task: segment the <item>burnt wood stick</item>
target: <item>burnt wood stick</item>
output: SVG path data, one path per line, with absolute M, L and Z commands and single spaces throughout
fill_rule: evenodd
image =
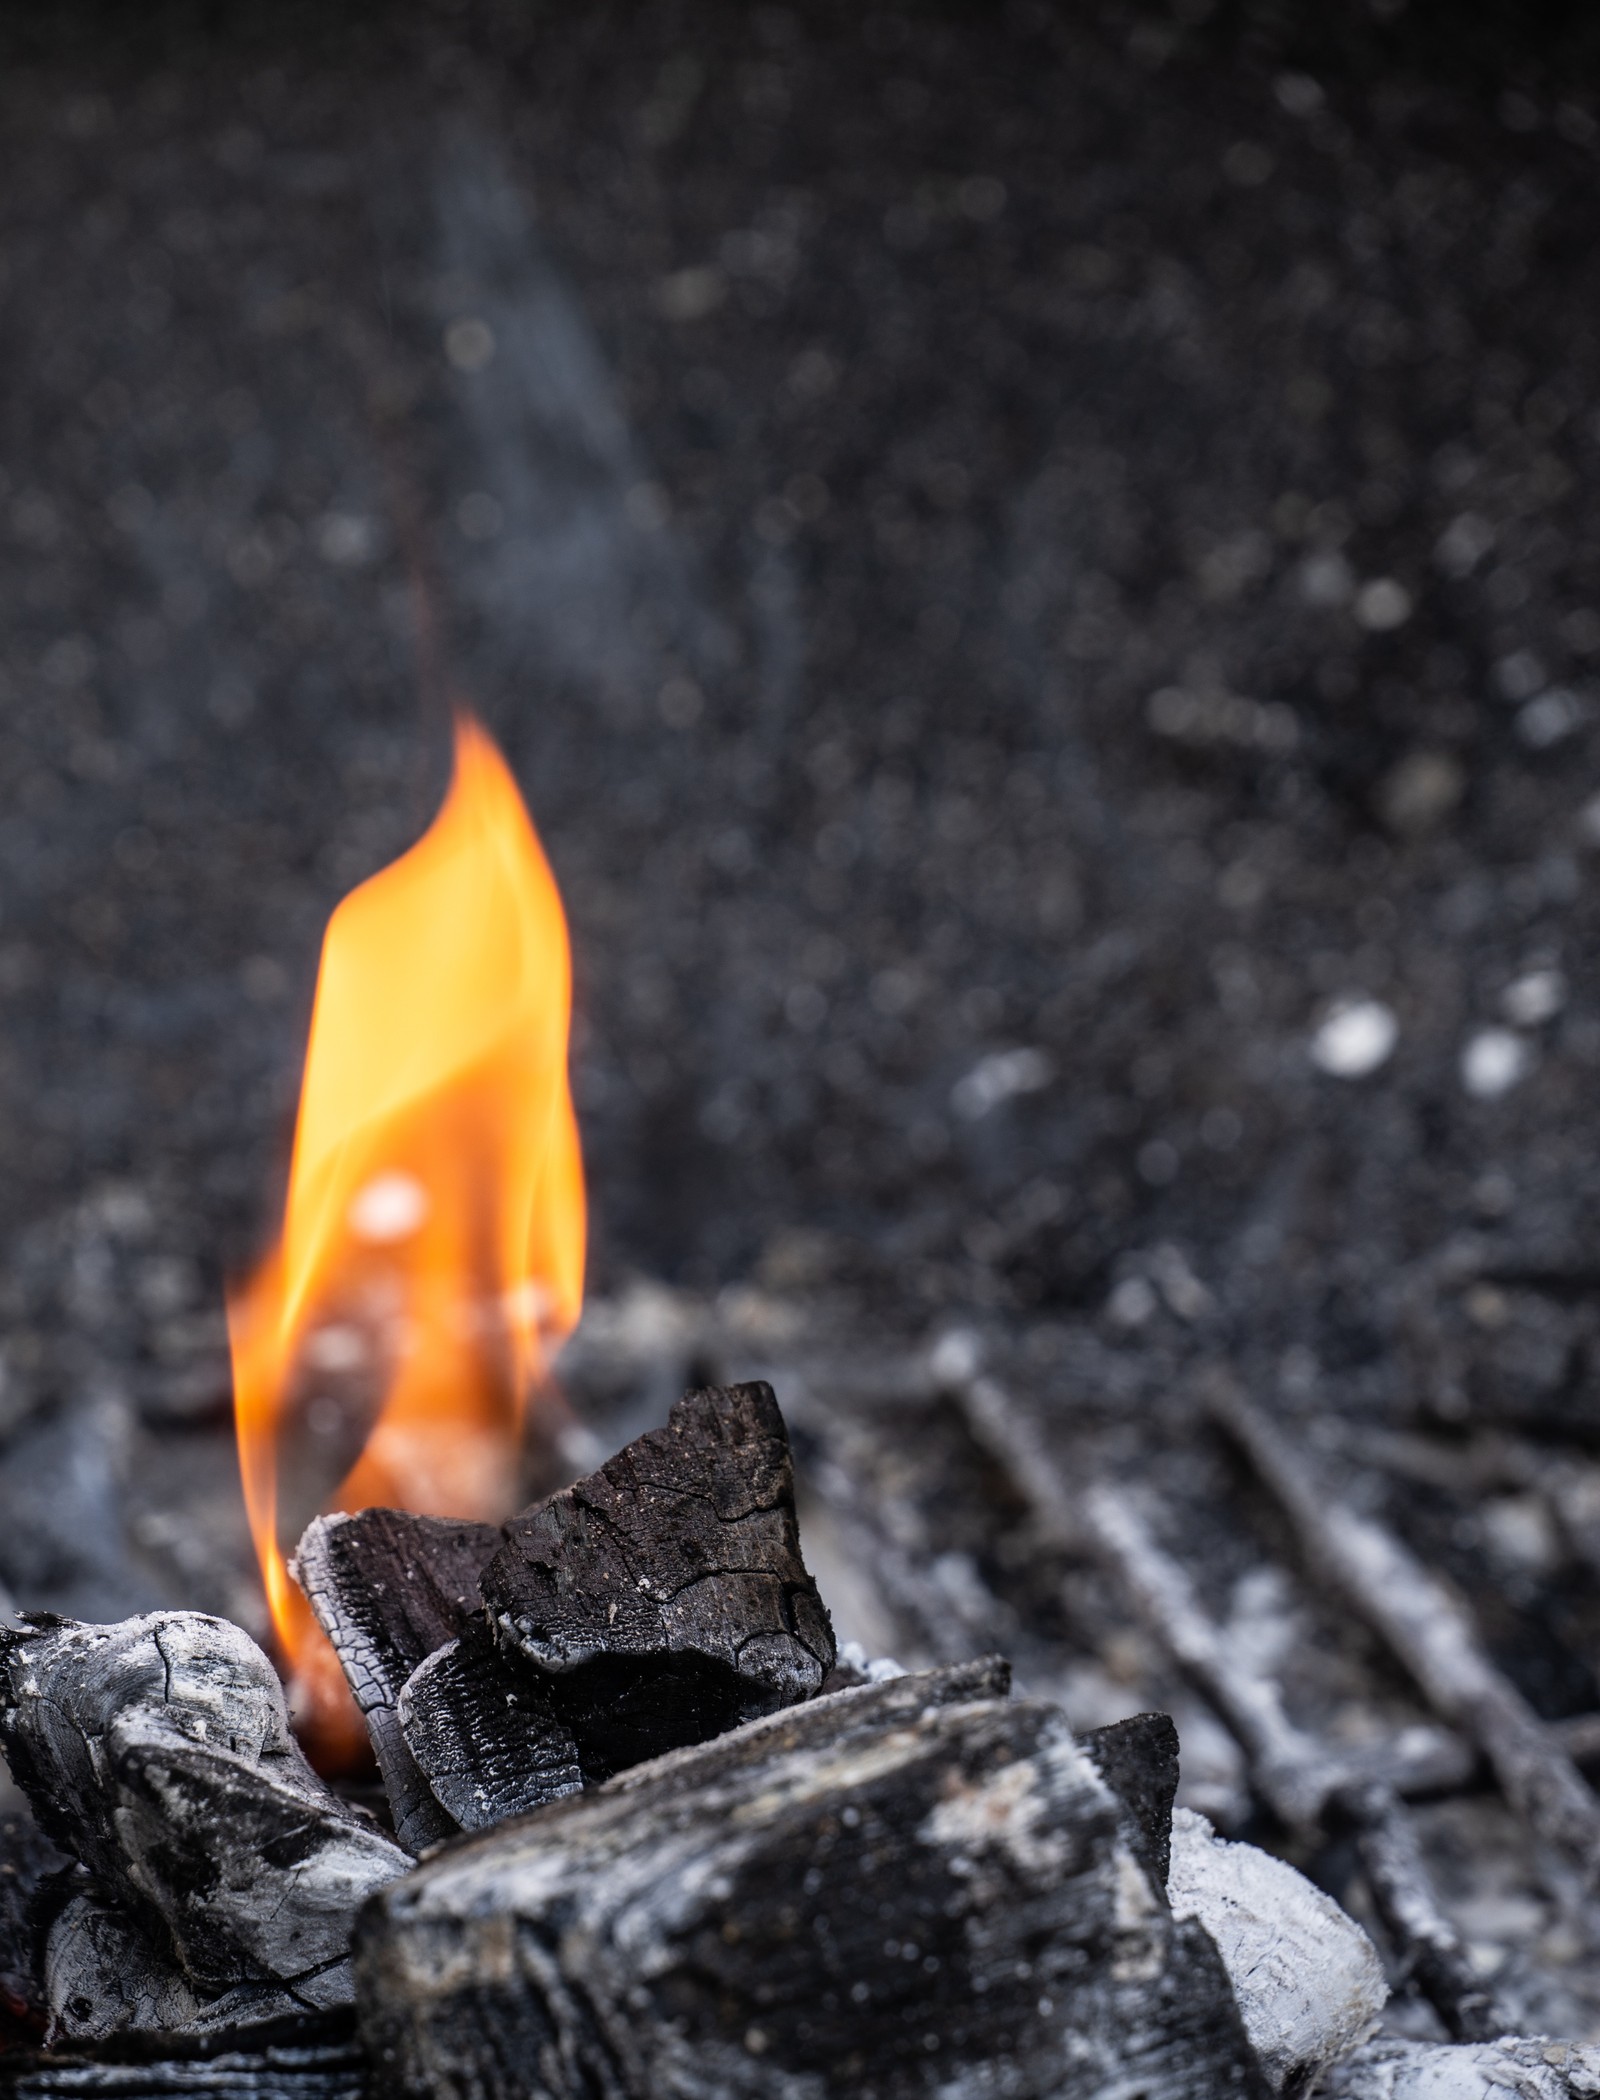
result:
M 1458 1933 L 1440 1909 L 1410 1820 L 1387 1787 L 1354 1783 L 1340 1790 L 1331 1805 L 1335 1817 L 1347 1821 L 1377 1913 L 1413 1982 L 1438 2012 L 1451 2038 L 1459 2042 L 1491 2040 L 1508 2029 L 1493 1992 L 1474 1968 Z
M 1066 1552 L 1082 1549 L 1083 1528 L 1078 1497 L 1066 1481 L 1036 1421 L 1016 1405 L 1007 1389 L 994 1377 L 980 1374 L 956 1381 L 952 1389 L 975 1440 L 997 1460 L 1026 1499 L 1043 1538 Z
M 1591 1896 L 1600 1893 L 1600 1803 L 1551 1732 L 1489 1658 L 1465 1606 L 1384 1527 L 1350 1510 L 1267 1417 L 1230 1387 L 1219 1384 L 1210 1396 L 1213 1415 L 1248 1457 L 1287 1515 L 1308 1558 L 1387 1643 L 1438 1711 L 1478 1741 L 1509 1803 Z
M 460 1636 L 482 1611 L 478 1577 L 504 1541 L 497 1527 L 376 1507 L 354 1514 L 336 1514 L 314 1520 L 300 1540 L 291 1568 L 332 1645 L 366 1722 L 401 1843 L 414 1855 L 455 1833 L 458 1828 L 417 1768 L 396 1713 L 400 1692 L 419 1665 Z
M 906 1678 L 818 1698 L 627 1772 L 612 1783 L 444 1849 L 363 1913 L 359 1951 L 361 2019 L 381 2089 L 418 2100 L 583 2100 L 755 2100 L 773 2094 L 827 2093 L 913 2100 L 989 2088 L 1000 2064 L 1009 2100 L 1256 2099 L 1266 2091 L 1221 1959 L 1203 1926 L 1175 1918 L 1127 1849 L 1122 1810 L 1056 1710 L 1035 1702 L 943 1697 L 936 1680 Z
M 1442 1730 L 1416 1745 L 1402 1741 L 1350 1753 L 1335 1761 L 1286 1719 L 1277 1688 L 1239 1660 L 1203 1609 L 1185 1572 L 1161 1550 L 1124 1495 L 1106 1487 L 1097 1515 L 1089 1506 L 1094 1490 L 1080 1495 L 1068 1485 L 1037 1424 L 995 1378 L 976 1375 L 947 1382 L 977 1440 L 1001 1463 L 1032 1512 L 1043 1537 L 1067 1552 L 1093 1554 L 1107 1564 L 1141 1610 L 1141 1617 L 1228 1726 L 1262 1777 L 1288 1789 L 1273 1809 L 1289 1821 L 1298 1820 L 1309 1780 L 1312 1795 L 1350 1777 L 1388 1784 L 1401 1797 L 1452 1792 L 1472 1781 L 1477 1759 L 1465 1743 Z
M 1464 1945 L 1440 1908 L 1430 1876 L 1394 1788 L 1348 1759 L 1331 1756 L 1287 1718 L 1276 1683 L 1243 1666 L 1201 1604 L 1184 1570 L 1162 1551 L 1124 1495 L 1102 1486 L 1084 1496 L 1084 1522 L 1116 1571 L 1147 1630 L 1160 1640 L 1232 1730 L 1249 1759 L 1255 1784 L 1282 1822 L 1314 1831 L 1340 1826 L 1352 1828 L 1373 1899 L 1402 1963 L 1457 2039 L 1476 2039 L 1502 2031 L 1492 1998 L 1472 1970 Z
M 375 1888 L 405 1870 L 408 1858 L 367 1819 L 346 1807 L 312 1772 L 290 1731 L 281 1685 L 265 1655 L 236 1626 L 194 1613 L 158 1613 L 105 1628 L 40 1617 L 0 1632 L 0 1733 L 7 1761 L 47 1835 L 76 1855 L 98 1882 L 106 1910 L 128 1914 L 142 1940 L 204 2001 L 233 1991 L 264 1992 L 257 2010 L 314 2010 L 349 2002 L 348 1948 L 355 1910 Z M 120 2002 L 130 2022 L 147 1997 L 75 2004 L 94 1973 L 113 1977 L 84 1918 L 84 1931 L 58 1943 L 62 1963 L 47 1976 L 53 2019 L 64 2032 L 101 2032 Z
M 638 1438 L 595 1473 L 550 1497 L 504 1527 L 505 1545 L 484 1571 L 479 1586 L 497 1639 L 508 1654 L 537 1672 L 562 1722 L 571 1730 L 586 1779 L 600 1780 L 638 1761 L 815 1695 L 836 1658 L 831 1623 L 801 1556 L 791 1458 L 784 1423 L 770 1387 L 755 1383 L 690 1391 L 673 1407 L 666 1427 Z
M 1222 1718 L 1247 1755 L 1254 1785 L 1280 1820 L 1290 1827 L 1316 1828 L 1329 1797 L 1349 1775 L 1286 1716 L 1277 1684 L 1242 1663 L 1202 1605 L 1186 1571 L 1161 1548 L 1126 1494 L 1102 1484 L 1085 1491 L 1081 1505 L 1085 1535 L 1117 1579 L 1146 1629 L 1158 1640 Z

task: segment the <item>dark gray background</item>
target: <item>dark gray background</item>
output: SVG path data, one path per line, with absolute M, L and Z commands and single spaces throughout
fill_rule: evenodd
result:
M 134 1493 L 138 1547 L 181 1589 L 213 1548 L 170 1513 L 199 1479 L 230 1514 L 220 1286 L 272 1222 L 321 926 L 340 894 L 411 841 L 443 786 L 450 695 L 479 706 L 516 765 L 569 903 L 580 979 L 576 1079 L 595 1210 L 595 1277 L 843 1293 L 870 1326 L 1000 1317 L 1158 1383 L 1200 1343 L 1390 1414 L 1423 1404 L 1408 1320 L 1457 1278 L 1529 1417 L 1589 1426 L 1600 989 L 1595 952 L 1600 622 L 1595 70 L 1581 12 L 1229 8 L 664 5 L 157 12 L 131 32 L 117 9 L 11 24 L 0 102 L 0 1301 L 10 1462 L 0 1470 L 0 1570 L 43 1601 Z M 1495 1099 L 1463 1084 L 1462 1053 L 1530 970 L 1561 974 L 1556 1011 L 1515 1021 L 1526 1074 Z M 1400 1030 L 1389 1062 L 1359 1083 L 1318 1071 L 1307 1047 L 1330 999 L 1379 998 Z

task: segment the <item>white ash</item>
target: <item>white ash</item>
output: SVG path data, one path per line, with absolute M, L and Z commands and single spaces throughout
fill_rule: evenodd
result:
M 1370 2033 L 1388 1995 L 1381 1962 L 1365 1932 L 1330 1898 L 1283 1861 L 1246 1844 L 1221 1840 L 1203 1817 L 1186 1808 L 1174 1811 L 1168 1895 L 1176 1916 L 1197 1918 L 1215 1942 L 1234 1988 L 1247 2031 L 1274 2091 L 1289 2097 L 1310 2091 L 1317 2078 Z
M 845 1641 L 837 1649 L 835 1672 L 865 1683 L 883 1683 L 905 1675 L 904 1667 L 889 1657 L 870 1657 L 858 1641 Z
M 1505 2037 L 1489 2043 L 1465 2045 L 1431 2044 L 1386 2037 L 1372 2040 L 1349 2056 L 1318 2089 L 1319 2100 L 1600 2100 L 1600 2048 L 1538 2037 Z

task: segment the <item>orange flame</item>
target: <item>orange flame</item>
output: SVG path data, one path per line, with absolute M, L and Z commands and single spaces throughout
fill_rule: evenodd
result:
M 280 1243 L 228 1303 L 240 1463 L 247 1511 L 272 1615 L 309 1733 L 329 1766 L 346 1760 L 364 1739 L 331 1654 L 285 1564 L 284 1550 L 316 1511 L 386 1504 L 442 1516 L 502 1517 L 512 1503 L 525 1396 L 579 1316 L 587 1219 L 580 1151 L 566 1072 L 572 980 L 567 930 L 557 888 L 513 779 L 488 734 L 466 714 L 456 721 L 454 778 L 439 814 L 418 844 L 347 896 L 332 916 L 323 943 Z

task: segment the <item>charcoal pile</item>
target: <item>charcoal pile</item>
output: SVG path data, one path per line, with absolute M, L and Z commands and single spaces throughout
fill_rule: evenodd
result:
M 717 2096 L 846 2092 L 893 2100 L 965 2090 L 1031 2095 L 1294 2095 L 1361 2056 L 1388 1993 L 1382 1960 L 1362 1926 L 1292 1868 L 1175 1806 L 1181 1748 L 1170 1718 L 1152 1712 L 1078 1734 L 1051 1699 L 1012 1694 L 1010 1665 L 993 1658 L 910 1672 L 842 1650 L 801 1552 L 788 1433 L 770 1386 L 691 1389 L 666 1422 L 503 1527 L 454 1525 L 383 1510 L 317 1520 L 295 1564 L 367 1719 L 387 1798 L 381 1820 L 318 1779 L 297 1747 L 271 1663 L 238 1628 L 176 1611 L 102 1627 L 23 1613 L 3 1632 L 0 1736 L 39 1833 L 5 1914 L 11 2041 L 3 2081 L 11 2092 L 353 2096 Z M 1397 2095 L 1416 2067 L 1389 2056 L 1373 2066 Z

